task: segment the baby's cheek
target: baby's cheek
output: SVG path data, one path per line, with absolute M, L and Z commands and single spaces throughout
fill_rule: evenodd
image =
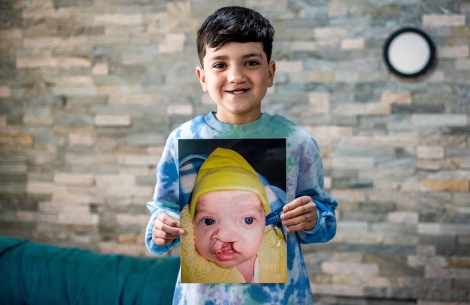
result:
M 204 242 L 204 231 L 200 226 L 196 226 L 194 232 L 194 237 L 196 245 L 197 246 Z
M 252 243 L 256 244 L 261 243 L 264 233 L 264 228 L 254 227 L 252 229 L 248 230 L 247 231 L 245 235 L 247 240 L 249 240 L 251 244 Z

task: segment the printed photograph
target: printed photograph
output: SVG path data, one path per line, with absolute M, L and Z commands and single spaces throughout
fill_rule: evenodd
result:
M 280 217 L 286 198 L 286 139 L 178 139 L 180 191 L 180 221 L 185 233 L 181 238 L 181 282 L 186 283 L 285 283 L 287 274 L 287 259 L 286 240 Z

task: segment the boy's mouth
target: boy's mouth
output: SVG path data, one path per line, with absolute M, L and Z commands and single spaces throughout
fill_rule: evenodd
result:
M 250 89 L 236 89 L 234 90 L 230 90 L 226 91 L 226 92 L 237 95 L 237 94 L 241 94 L 248 91 Z

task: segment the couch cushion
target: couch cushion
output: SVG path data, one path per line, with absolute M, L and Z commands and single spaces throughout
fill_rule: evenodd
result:
M 162 256 L 151 259 L 109 254 L 99 254 L 84 250 L 72 248 L 63 248 L 0 236 L 0 304 L 48 304 L 144 304 L 171 304 L 172 298 L 180 264 L 179 256 Z

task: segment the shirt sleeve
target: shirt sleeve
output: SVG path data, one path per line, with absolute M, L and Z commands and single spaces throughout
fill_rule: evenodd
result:
M 179 238 L 167 246 L 157 246 L 152 240 L 152 233 L 153 223 L 161 213 L 165 213 L 174 218 L 179 220 L 179 195 L 178 172 L 178 165 L 176 151 L 175 141 L 174 137 L 170 135 L 168 139 L 164 150 L 157 166 L 156 174 L 157 178 L 153 199 L 153 201 L 147 202 L 147 207 L 151 213 L 151 216 L 146 228 L 145 237 L 146 246 L 150 252 L 158 254 L 163 254 L 179 243 Z
M 317 214 L 318 212 L 317 222 L 314 228 L 308 231 L 301 231 L 297 232 L 300 243 L 311 243 L 326 242 L 332 239 L 336 233 L 336 219 L 335 210 L 338 204 L 336 200 L 327 192 L 324 189 L 323 165 L 321 156 L 317 144 L 313 138 L 305 143 L 303 152 L 299 160 L 298 180 L 296 197 L 305 196 L 310 196 L 317 207 Z

